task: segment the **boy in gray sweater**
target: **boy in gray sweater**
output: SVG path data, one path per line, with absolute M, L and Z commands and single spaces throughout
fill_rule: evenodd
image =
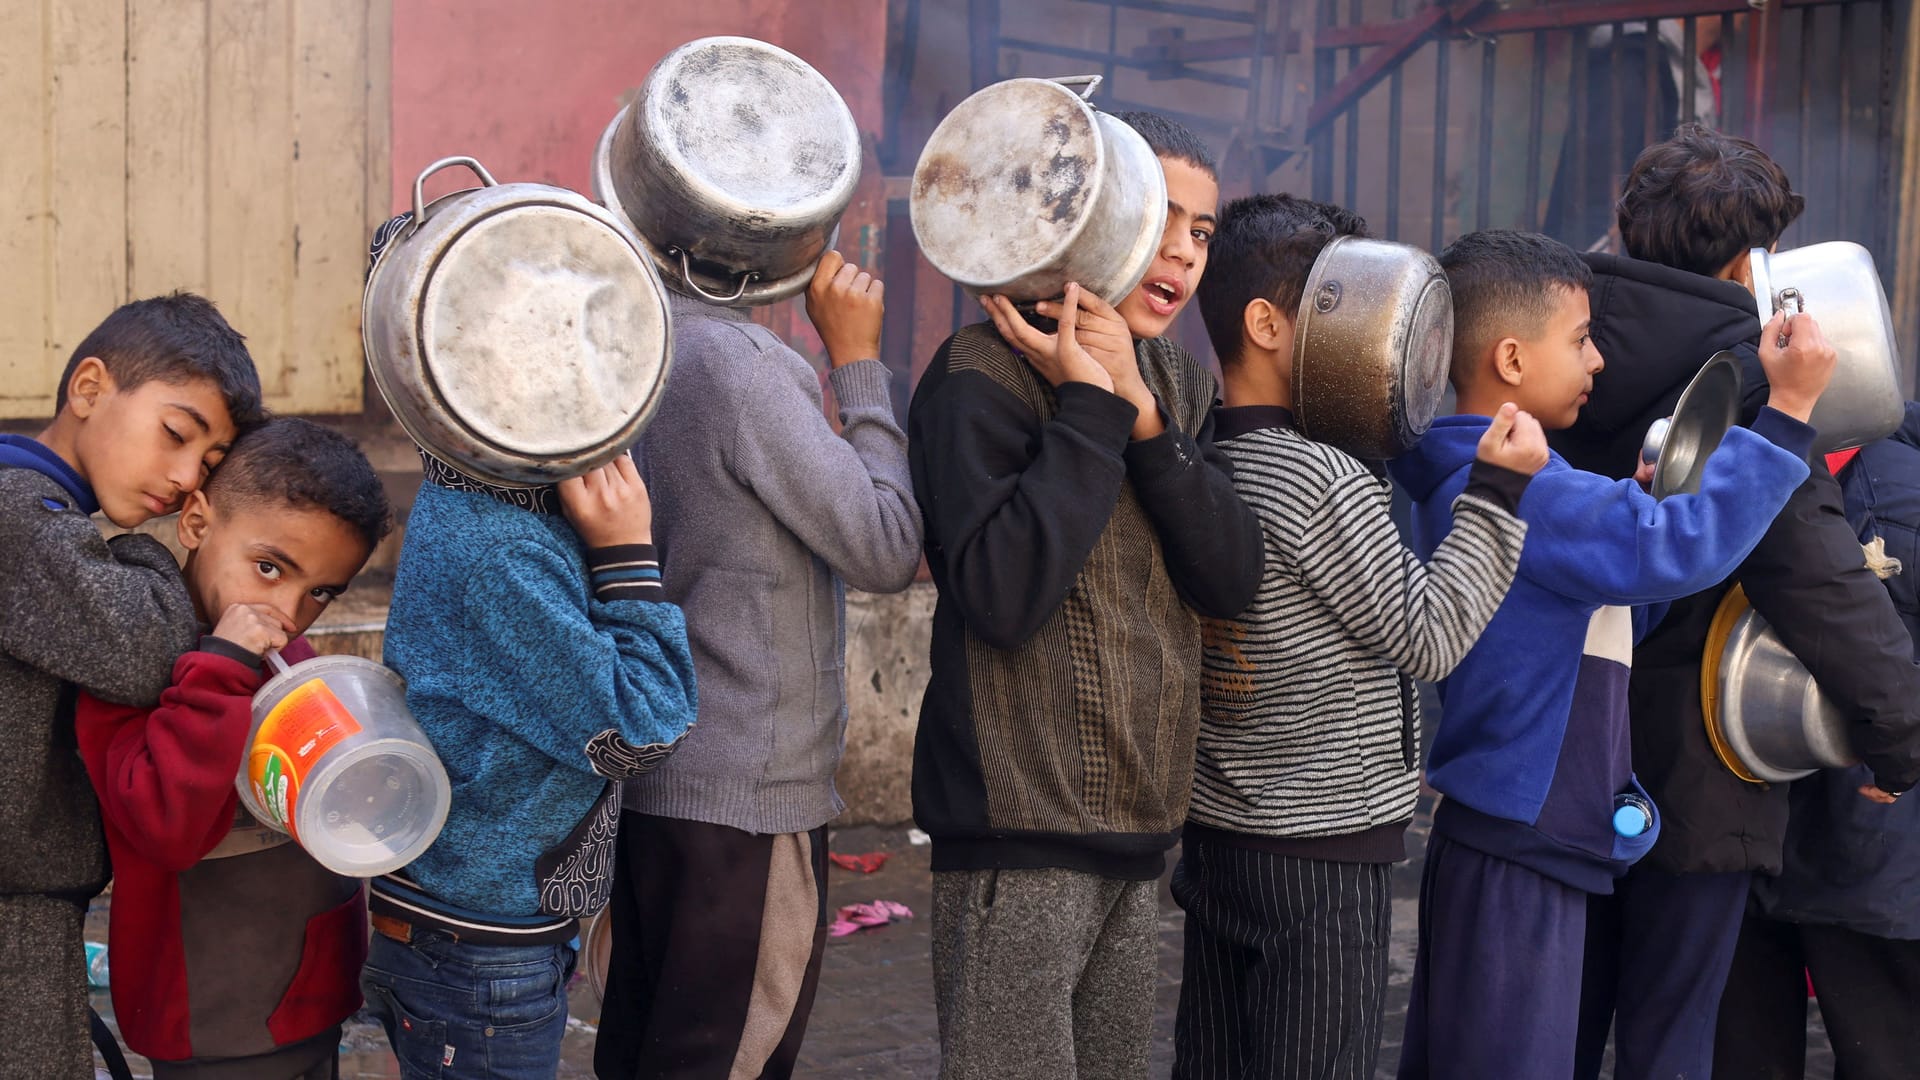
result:
M 614 945 L 595 1061 L 599 1076 L 788 1076 L 797 1055 L 818 975 L 825 928 L 826 824 L 844 808 L 832 785 L 846 733 L 844 588 L 893 593 L 910 584 L 920 559 L 920 514 L 911 492 L 904 435 L 891 413 L 888 370 L 877 360 L 883 312 L 882 283 L 828 251 L 805 294 L 807 310 L 826 347 L 841 429 L 837 434 L 821 410 L 820 380 L 810 364 L 741 309 L 673 297 L 675 361 L 662 404 L 641 443 L 667 596 L 685 609 L 701 697 L 695 726 L 665 765 L 626 784 L 612 912 Z
M 89 516 L 97 512 L 124 529 L 179 509 L 242 430 L 259 420 L 259 380 L 242 339 L 203 297 L 179 294 L 129 303 L 114 312 L 75 349 L 62 377 L 53 422 L 36 438 L 0 434 L 0 835 L 8 838 L 0 851 L 0 1077 L 91 1077 L 93 1073 L 82 929 L 87 903 L 106 883 L 109 871 L 98 807 L 77 748 L 72 714 L 76 687 L 106 702 L 152 706 L 167 686 L 175 658 L 195 646 L 196 615 L 172 555 L 152 537 L 129 534 L 105 541 Z

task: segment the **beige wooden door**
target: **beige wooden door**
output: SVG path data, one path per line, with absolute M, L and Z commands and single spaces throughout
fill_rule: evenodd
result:
M 50 416 L 58 377 L 75 345 L 111 309 L 129 299 L 180 289 L 203 292 L 247 338 L 271 408 L 298 413 L 359 413 L 363 397 L 358 312 L 367 234 L 387 212 L 390 0 L 0 0 L 0 419 Z

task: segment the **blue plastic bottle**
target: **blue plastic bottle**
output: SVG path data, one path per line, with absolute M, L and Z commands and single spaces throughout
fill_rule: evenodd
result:
M 1644 798 L 1636 794 L 1628 793 L 1616 796 L 1614 803 L 1613 826 L 1616 833 L 1623 838 L 1632 838 L 1640 836 L 1650 828 L 1653 822 L 1653 812 L 1651 804 Z

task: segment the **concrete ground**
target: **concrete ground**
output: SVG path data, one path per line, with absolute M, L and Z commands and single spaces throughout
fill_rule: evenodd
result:
M 880 1077 L 914 1080 L 937 1077 L 938 1052 L 931 984 L 929 933 L 930 894 L 929 847 L 912 845 L 904 828 L 857 827 L 833 832 L 833 850 L 846 853 L 885 851 L 892 857 L 881 870 L 868 876 L 832 867 L 829 888 L 833 906 L 882 899 L 902 902 L 916 913 L 913 920 L 863 931 L 828 943 L 820 989 L 797 1075 L 807 1078 Z M 1386 1033 L 1378 1077 L 1392 1076 L 1412 972 L 1419 862 L 1404 864 L 1396 874 Z M 1160 931 L 1161 964 L 1153 1046 L 1153 1077 L 1169 1076 L 1172 1058 L 1172 1026 L 1179 985 L 1182 915 L 1162 885 Z M 346 1080 L 388 1080 L 399 1075 L 378 1026 L 356 1017 L 344 1039 L 341 1075 Z M 592 1045 L 599 1020 L 599 1007 L 583 978 L 573 985 L 571 1019 L 559 1078 L 591 1078 Z M 1831 1080 L 1831 1059 L 1814 1010 L 1813 1057 L 1807 1075 L 1814 1080 Z M 103 940 L 108 896 L 98 901 L 89 922 L 89 938 Z M 94 994 L 96 1008 L 111 1015 L 105 991 Z M 135 1073 L 147 1076 L 145 1063 L 135 1058 Z

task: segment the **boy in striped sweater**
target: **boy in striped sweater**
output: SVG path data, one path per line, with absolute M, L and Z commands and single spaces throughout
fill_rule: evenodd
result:
M 1193 798 L 1172 890 L 1187 914 L 1174 1076 L 1186 1079 L 1273 1076 L 1371 1079 L 1380 1043 L 1390 914 L 1389 871 L 1401 859 L 1418 788 L 1418 705 L 1410 679 L 1441 680 L 1466 653 L 1501 603 L 1518 565 L 1526 529 L 1515 513 L 1521 493 L 1548 457 L 1544 432 L 1531 416 L 1507 404 L 1480 440 L 1468 483 L 1451 508 L 1456 529 L 1425 565 L 1400 543 L 1389 515 L 1389 486 L 1376 468 L 1299 433 L 1290 410 L 1295 312 L 1317 256 L 1336 235 L 1366 235 L 1365 221 L 1344 209 L 1280 194 L 1236 200 L 1224 209 L 1198 300 L 1222 369 L 1226 405 L 1216 411 L 1216 438 L 1234 466 L 1234 486 L 1260 520 L 1266 551 L 1264 576 L 1253 604 L 1237 618 L 1209 625 Z

